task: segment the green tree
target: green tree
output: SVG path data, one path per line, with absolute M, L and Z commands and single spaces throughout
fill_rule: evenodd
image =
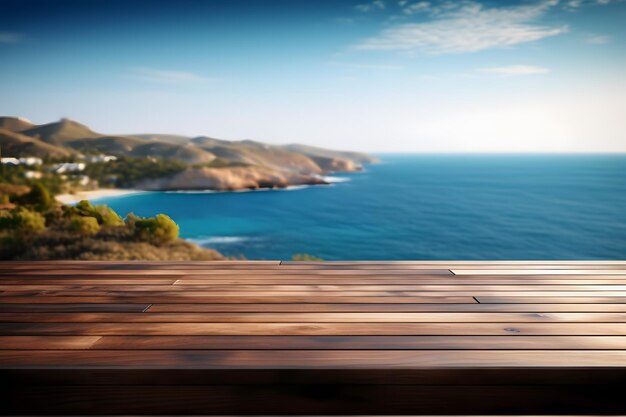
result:
M 45 209 L 51 206 L 53 202 L 52 198 L 47 188 L 40 183 L 36 183 L 32 185 L 32 186 L 30 191 L 21 198 L 21 202 L 25 204 L 35 206 L 39 209 Z
M 105 205 L 99 205 L 95 207 L 97 213 L 99 217 L 99 221 L 102 225 L 111 226 L 123 226 L 124 222 L 122 218 L 111 208 Z
M 10 229 L 25 233 L 44 231 L 46 225 L 45 218 L 38 212 L 28 210 L 24 208 L 20 208 L 20 209 L 9 212 L 4 211 L 0 218 L 0 230 L 6 230 Z
M 172 242 L 177 240 L 179 235 L 179 226 L 168 216 L 164 214 L 158 214 L 154 217 L 150 218 L 139 218 L 131 213 L 127 218 L 127 222 L 134 230 L 134 235 L 136 239 L 159 245 Z
M 95 206 L 86 200 L 82 200 L 74 206 L 74 212 L 84 217 L 92 217 L 96 219 L 100 225 L 113 226 L 120 226 L 124 225 L 123 219 L 111 208 L 105 205 L 99 205 Z
M 168 159 L 120 156 L 117 160 L 104 163 L 98 163 L 88 164 L 85 170 L 85 174 L 102 184 L 118 187 L 131 187 L 143 180 L 166 177 L 182 171 L 188 166 L 179 161 Z
M 90 217 L 94 217 L 95 211 L 95 207 L 87 200 L 82 200 L 73 207 L 73 211 L 82 216 Z
M 81 217 L 77 216 L 72 218 L 70 222 L 69 229 L 71 232 L 87 236 L 91 236 L 97 234 L 100 229 L 100 226 L 96 218 L 92 217 Z

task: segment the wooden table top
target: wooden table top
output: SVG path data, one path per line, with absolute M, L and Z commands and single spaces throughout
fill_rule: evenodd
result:
M 448 262 L 291 262 L 265 261 L 159 262 L 4 262 L 0 264 L 0 376 L 17 381 L 10 412 L 44 412 L 91 413 L 88 405 L 52 399 L 68 395 L 63 386 L 115 413 L 148 411 L 149 401 L 114 407 L 115 387 L 147 396 L 152 404 L 166 398 L 157 411 L 178 413 L 181 402 L 191 412 L 247 412 L 255 400 L 259 410 L 275 414 L 274 408 L 259 399 L 286 393 L 275 387 L 331 385 L 343 395 L 334 409 L 318 399 L 320 390 L 291 392 L 291 398 L 307 398 L 308 413 L 375 411 L 387 401 L 387 410 L 406 413 L 416 408 L 409 398 L 438 398 L 434 386 L 445 386 L 451 401 L 423 407 L 419 411 L 501 412 L 507 409 L 502 400 L 492 401 L 493 409 L 454 402 L 456 398 L 485 398 L 474 390 L 488 386 L 489 398 L 524 388 L 530 402 L 515 409 L 530 413 L 542 404 L 537 386 L 569 402 L 553 411 L 615 411 L 617 406 L 600 410 L 583 401 L 595 392 L 589 385 L 615 388 L 626 382 L 626 261 Z M 216 390 L 234 386 L 268 390 L 263 398 L 251 392 L 249 404 L 230 392 L 217 394 L 222 403 L 208 406 L 193 395 L 195 389 Z M 403 398 L 393 406 L 385 398 Z M 283 412 L 294 413 L 283 400 Z M 370 404 L 365 410 L 354 404 Z

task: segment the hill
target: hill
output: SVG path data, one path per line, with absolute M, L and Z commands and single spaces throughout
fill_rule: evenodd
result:
M 162 142 L 166 143 L 179 144 L 185 144 L 190 142 L 191 138 L 186 136 L 179 135 L 165 134 L 137 134 L 132 136 L 148 141 Z
M 130 154 L 136 147 L 144 144 L 145 142 L 138 138 L 119 136 L 99 136 L 101 137 L 86 138 L 69 141 L 65 144 L 67 146 L 85 153 L 92 153 L 94 152 L 120 156 Z
M 23 135 L 34 137 L 42 141 L 50 144 L 63 146 L 69 142 L 81 139 L 87 139 L 96 138 L 102 136 L 94 132 L 86 126 L 72 120 L 64 118 L 57 122 L 36 126 L 22 131 Z
M 188 165 L 183 170 L 160 178 L 149 177 L 150 181 L 141 180 L 143 185 L 152 189 L 179 189 L 184 188 L 225 190 L 247 188 L 283 187 L 290 185 L 323 183 L 322 175 L 336 171 L 348 172 L 361 170 L 363 164 L 376 162 L 375 158 L 360 153 L 331 150 L 296 144 L 288 145 L 273 145 L 250 140 L 229 141 L 205 136 L 190 137 L 168 134 L 147 134 L 109 135 L 97 132 L 85 125 L 69 119 L 62 119 L 56 122 L 36 126 L 22 118 L 4 117 L 0 119 L 0 143 L 11 156 L 67 156 L 83 154 L 104 154 L 130 158 L 146 158 L 175 161 Z M 117 172 L 99 171 L 102 176 L 116 177 L 130 170 L 117 165 Z
M 135 147 L 129 154 L 133 156 L 145 157 L 168 158 L 174 159 L 191 164 L 202 164 L 211 162 L 216 158 L 215 155 L 192 144 L 180 145 L 155 141 L 150 143 L 144 143 Z
M 3 157 L 16 157 L 25 156 L 48 157 L 62 157 L 69 156 L 76 153 L 74 151 L 63 147 L 60 147 L 49 144 L 35 138 L 18 133 L 2 128 L 0 128 L 0 144 Z
M 290 144 L 283 147 L 293 152 L 301 153 L 311 157 L 336 158 L 345 158 L 361 164 L 375 163 L 379 162 L 378 159 L 368 154 L 350 151 L 337 151 L 301 144 Z
M 34 124 L 28 120 L 24 118 L 18 117 L 0 117 L 0 128 L 8 130 L 14 132 L 19 132 L 34 127 Z

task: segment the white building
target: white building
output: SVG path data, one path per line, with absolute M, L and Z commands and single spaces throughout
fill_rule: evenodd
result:
M 44 162 L 41 158 L 33 157 L 26 157 L 18 158 L 8 157 L 0 158 L 0 163 L 5 164 L 19 165 L 21 164 L 29 166 L 36 165 L 40 165 Z
M 98 155 L 94 156 L 92 155 L 90 156 L 85 156 L 81 158 L 85 160 L 86 161 L 92 163 L 106 163 L 112 161 L 117 160 L 117 157 L 112 155 Z
M 58 174 L 60 174 L 72 172 L 79 172 L 84 170 L 87 164 L 83 163 L 58 163 L 60 164 L 56 164 L 52 167 L 52 171 Z
M 21 157 L 23 158 L 19 158 L 20 163 L 23 164 L 30 166 L 35 165 L 42 165 L 43 161 L 41 158 L 35 157 Z
M 42 178 L 42 173 L 38 171 L 29 171 L 31 170 L 27 171 L 24 174 L 25 177 L 31 179 L 38 179 Z

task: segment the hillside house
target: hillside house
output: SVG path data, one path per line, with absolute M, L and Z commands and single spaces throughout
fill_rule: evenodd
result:
M 80 162 L 82 163 L 59 163 L 52 166 L 52 172 L 59 174 L 68 173 L 79 172 L 84 170 L 87 164 Z

